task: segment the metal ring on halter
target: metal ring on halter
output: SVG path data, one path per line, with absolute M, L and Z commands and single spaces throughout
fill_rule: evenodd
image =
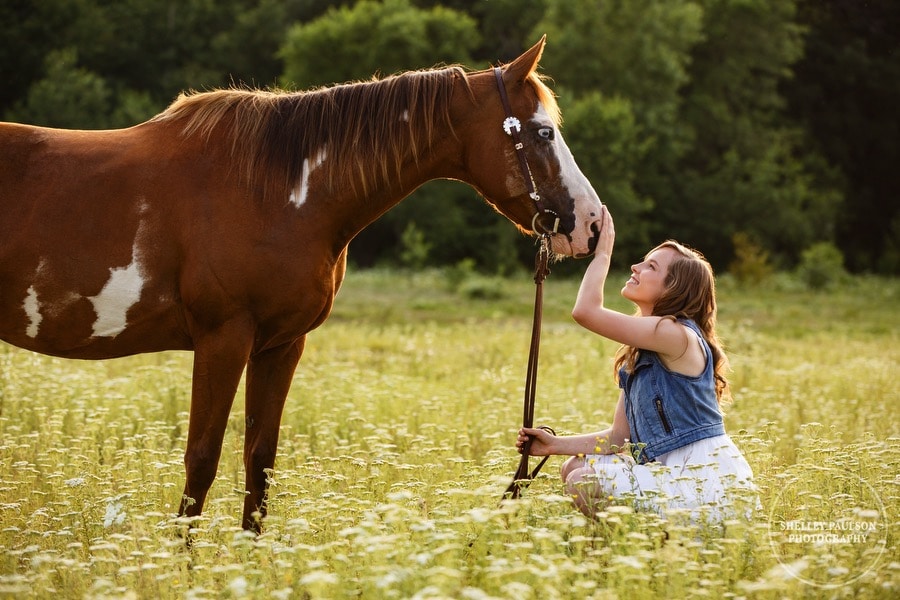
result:
M 536 233 L 540 233 L 537 228 L 538 222 L 537 224 L 538 218 L 544 214 L 548 214 L 552 215 L 554 219 L 552 229 L 542 232 L 553 235 L 557 234 L 560 223 L 559 215 L 552 210 L 546 209 L 544 211 L 540 211 L 535 213 L 532 219 L 532 231 Z

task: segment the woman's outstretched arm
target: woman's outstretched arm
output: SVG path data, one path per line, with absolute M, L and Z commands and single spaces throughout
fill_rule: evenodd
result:
M 629 429 L 624 406 L 624 394 L 620 394 L 613 420 L 612 426 L 604 430 L 596 432 L 569 436 L 555 436 L 542 429 L 536 428 L 523 428 L 519 430 L 516 446 L 521 453 L 527 438 L 532 439 L 529 453 L 534 456 L 557 455 L 574 456 L 592 454 L 611 454 L 619 451 L 629 437 Z

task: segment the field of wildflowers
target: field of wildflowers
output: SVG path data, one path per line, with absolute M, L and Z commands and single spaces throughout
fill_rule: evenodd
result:
M 748 291 L 722 284 L 720 328 L 732 360 L 735 402 L 728 408 L 726 425 L 755 470 L 762 507 L 752 519 L 713 526 L 693 524 L 684 515 L 637 513 L 625 502 L 611 505 L 592 523 L 574 511 L 555 474 L 561 459 L 553 459 L 519 501 L 499 502 L 518 460 L 512 444 L 519 423 L 532 300 L 530 280 L 484 280 L 465 289 L 492 289 L 474 299 L 436 273 L 409 275 L 351 272 L 331 320 L 311 335 L 286 408 L 264 534 L 252 538 L 238 527 L 243 487 L 241 399 L 235 402 L 218 475 L 203 516 L 189 521 L 174 517 L 182 487 L 191 355 L 170 352 L 105 362 L 63 361 L 0 345 L 0 598 L 688 598 L 895 598 L 900 596 L 900 395 L 897 390 L 900 281 L 860 278 L 838 291 L 811 293 L 785 283 Z M 548 281 L 536 420 L 566 434 L 600 427 L 610 421 L 617 394 L 610 367 L 614 346 L 578 328 L 567 315 L 578 281 Z

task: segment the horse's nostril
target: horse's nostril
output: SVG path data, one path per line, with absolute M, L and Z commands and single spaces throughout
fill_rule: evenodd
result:
M 597 245 L 599 241 L 600 232 L 600 228 L 599 221 L 595 221 L 590 224 L 590 229 L 594 235 L 588 240 L 588 249 L 590 254 L 593 254 L 595 252 Z

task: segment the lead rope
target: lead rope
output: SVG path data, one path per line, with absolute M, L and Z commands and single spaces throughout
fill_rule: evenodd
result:
M 548 267 L 549 257 L 549 234 L 542 234 L 540 238 L 538 251 L 536 255 L 534 280 L 536 285 L 532 333 L 528 361 L 525 386 L 523 421 L 523 427 L 529 428 L 533 427 L 534 411 L 542 317 L 543 281 L 550 272 Z M 537 465 L 534 470 L 529 472 L 529 463 L 530 447 L 532 441 L 530 437 L 523 445 L 521 458 L 512 482 L 503 494 L 503 499 L 516 499 L 537 475 L 550 456 L 545 456 Z M 556 435 L 551 428 L 545 426 L 540 428 Z

